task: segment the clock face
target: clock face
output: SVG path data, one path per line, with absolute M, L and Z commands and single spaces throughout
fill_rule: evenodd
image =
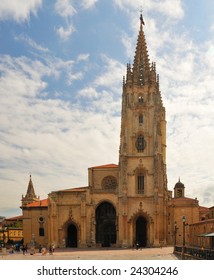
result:
M 141 135 L 139 136 L 138 137 L 136 141 L 136 147 L 138 151 L 138 152 L 142 152 L 145 148 L 146 146 L 146 142 L 143 136 Z

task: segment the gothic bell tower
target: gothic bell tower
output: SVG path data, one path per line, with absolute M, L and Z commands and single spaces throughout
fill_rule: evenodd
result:
M 159 77 L 156 73 L 156 63 L 150 63 L 144 31 L 144 23 L 142 13 L 140 19 L 140 28 L 136 48 L 133 65 L 127 63 L 127 71 L 126 76 L 123 81 L 122 108 L 119 161 L 119 219 L 120 227 L 124 230 L 119 232 L 119 237 L 120 241 L 124 246 L 133 244 L 133 242 L 141 242 L 143 246 L 154 246 L 162 244 L 166 244 L 167 225 L 166 224 L 167 198 L 166 155 L 166 131 L 165 108 L 164 108 L 159 87 Z M 139 226 L 140 222 L 143 225 Z

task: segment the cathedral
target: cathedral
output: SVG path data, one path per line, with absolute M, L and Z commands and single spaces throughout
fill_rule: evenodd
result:
M 141 14 L 139 31 L 133 65 L 128 62 L 126 74 L 123 79 L 122 94 L 121 127 L 118 164 L 108 164 L 88 168 L 88 186 L 54 191 L 48 194 L 47 199 L 41 200 L 36 196 L 31 176 L 30 178 L 26 195 L 22 196 L 23 226 L 24 242 L 29 244 L 32 240 L 37 244 L 47 245 L 53 243 L 58 247 L 76 247 L 80 248 L 97 247 L 106 247 L 129 248 L 138 243 L 140 247 L 154 247 L 174 244 L 175 222 L 177 231 L 177 242 L 181 241 L 182 223 L 181 219 L 184 214 L 189 223 L 198 222 L 205 213 L 197 200 L 185 197 L 185 186 L 179 180 L 174 187 L 174 195 L 168 190 L 167 183 L 166 160 L 166 116 L 159 86 L 159 77 L 156 71 L 156 62 L 150 62 L 145 38 L 143 18 Z

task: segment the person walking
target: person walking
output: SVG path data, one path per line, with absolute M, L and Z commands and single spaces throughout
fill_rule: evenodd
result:
M 26 248 L 24 244 L 22 247 L 23 256 L 24 255 L 26 254 Z

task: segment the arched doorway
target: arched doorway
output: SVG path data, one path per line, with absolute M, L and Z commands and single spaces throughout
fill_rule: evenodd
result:
M 73 248 L 77 247 L 77 229 L 75 225 L 74 224 L 70 224 L 67 229 L 67 239 L 66 246 L 69 247 L 75 247 Z
M 98 206 L 96 210 L 96 243 L 100 243 L 102 247 L 110 247 L 111 245 L 116 243 L 116 211 L 114 207 L 111 203 L 105 202 L 104 202 Z
M 146 219 L 142 216 L 141 216 L 137 218 L 136 223 L 136 233 L 135 238 L 136 236 L 136 242 L 138 242 L 139 246 L 142 247 L 146 247 L 147 243 L 147 223 Z

